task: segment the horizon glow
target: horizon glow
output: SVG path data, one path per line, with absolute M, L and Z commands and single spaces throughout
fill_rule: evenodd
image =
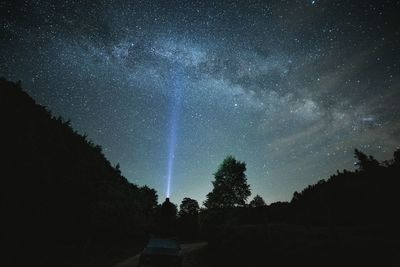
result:
M 173 93 L 171 95 L 171 105 L 170 126 L 168 148 L 168 153 L 167 176 L 167 184 L 166 197 L 169 198 L 171 191 L 171 185 L 174 167 L 174 163 L 176 147 L 177 143 L 177 136 L 179 117 L 181 109 L 181 103 L 183 84 L 183 68 L 180 64 L 172 74 L 172 89 Z

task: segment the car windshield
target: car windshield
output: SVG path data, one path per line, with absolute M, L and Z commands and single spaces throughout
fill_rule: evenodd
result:
M 175 249 L 179 248 L 177 241 L 170 239 L 151 239 L 148 244 L 147 247 L 152 248 L 164 248 Z

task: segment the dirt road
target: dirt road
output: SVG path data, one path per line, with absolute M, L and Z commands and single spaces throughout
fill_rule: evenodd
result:
M 188 267 L 192 265 L 189 262 L 185 256 L 189 254 L 206 246 L 207 243 L 203 242 L 201 243 L 197 243 L 183 244 L 181 245 L 182 249 L 183 257 L 183 267 Z M 134 267 L 138 266 L 139 258 L 140 255 L 138 254 L 121 262 L 114 266 L 115 267 Z

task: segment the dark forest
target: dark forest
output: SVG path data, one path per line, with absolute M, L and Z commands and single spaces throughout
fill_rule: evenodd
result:
M 276 266 L 302 265 L 322 266 L 328 261 L 334 266 L 356 265 L 373 266 L 397 266 L 396 252 L 399 247 L 398 193 L 400 172 L 400 150 L 395 151 L 391 160 L 381 162 L 357 149 L 353 152 L 357 167 L 355 171 L 342 170 L 328 178 L 294 193 L 290 202 L 279 202 L 268 204 L 258 195 L 248 202 L 251 190 L 245 175 L 246 164 L 229 155 L 220 165 L 214 175 L 213 187 L 202 206 L 188 195 L 179 206 L 168 200 L 161 204 L 155 189 L 130 183 L 122 174 L 118 164 L 114 165 L 105 158 L 101 147 L 90 141 L 90 137 L 78 133 L 71 128 L 69 121 L 53 116 L 49 110 L 39 105 L 21 88 L 21 84 L 0 79 L 0 100 L 2 128 L 1 135 L 2 158 L 1 162 L 2 238 L 6 245 L 6 266 L 21 266 L 26 263 L 41 266 L 112 266 L 123 259 L 140 251 L 151 236 L 173 236 L 184 242 L 207 242 L 207 246 L 188 255 L 187 258 L 200 266 L 263 266 L 269 264 Z

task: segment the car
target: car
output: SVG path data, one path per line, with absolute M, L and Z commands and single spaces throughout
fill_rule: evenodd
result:
M 174 239 L 158 238 L 151 238 L 146 246 L 140 255 L 139 262 L 139 267 L 150 266 L 161 266 L 182 267 L 182 253 L 180 245 L 178 241 Z

